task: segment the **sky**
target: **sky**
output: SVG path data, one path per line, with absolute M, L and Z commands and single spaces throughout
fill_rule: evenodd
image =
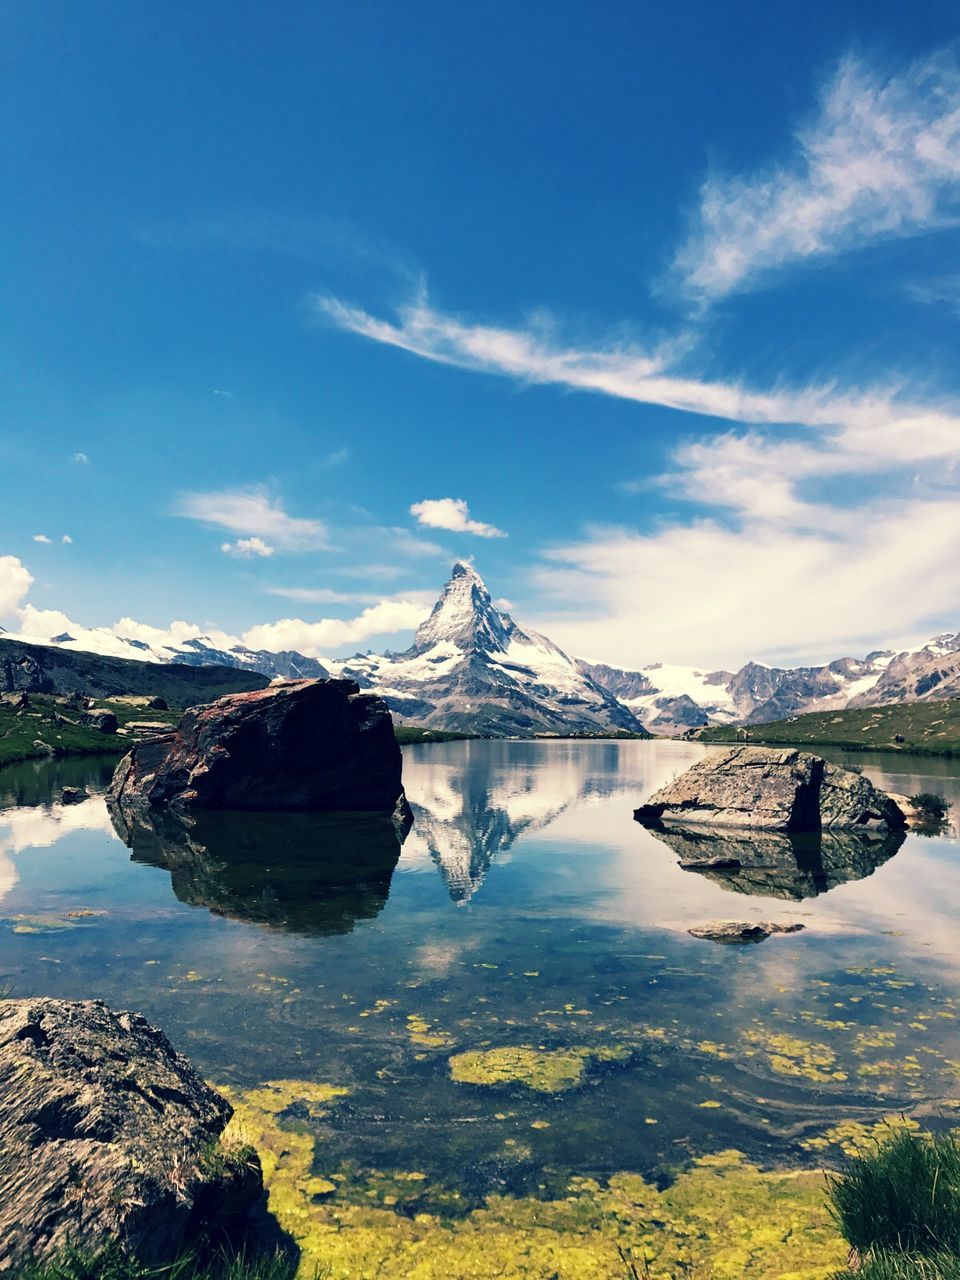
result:
M 709 3 L 386 2 L 7 0 L 0 11 L 0 217 L 0 627 L 40 637 L 87 625 L 158 643 L 201 635 L 322 657 L 405 647 L 458 557 L 472 560 L 497 600 L 573 654 L 630 667 L 661 661 L 730 668 L 750 659 L 791 665 L 909 644 L 960 626 L 960 360 L 960 24 L 952 2 Z

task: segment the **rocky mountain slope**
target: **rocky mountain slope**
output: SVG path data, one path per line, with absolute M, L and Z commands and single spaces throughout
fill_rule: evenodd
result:
M 0 639 L 56 649 L 66 653 L 96 654 L 103 657 L 135 660 L 142 663 L 226 667 L 260 673 L 271 678 L 297 679 L 325 677 L 327 670 L 318 660 L 293 651 L 272 652 L 265 650 L 253 650 L 243 645 L 221 648 L 206 636 L 188 640 L 178 645 L 153 646 L 141 640 L 119 636 L 104 628 L 77 628 L 72 632 L 65 632 L 50 638 L 8 632 L 0 627 Z
M 960 633 L 938 636 L 921 646 L 900 652 L 874 651 L 862 659 L 846 657 L 818 666 L 781 669 L 750 661 L 735 673 L 656 664 L 636 670 L 613 668 L 603 664 L 580 662 L 579 668 L 634 711 L 653 733 L 675 734 L 707 725 L 762 724 L 799 714 L 960 696 Z
M 548 638 L 520 627 L 510 616 L 496 608 L 482 579 L 471 566 L 458 561 L 429 618 L 418 628 L 413 645 L 401 654 L 366 655 L 327 664 L 332 673 L 356 679 L 361 688 L 382 694 L 397 718 L 433 728 L 458 730 L 494 736 L 526 736 L 539 733 L 643 733 L 643 726 L 636 716 Z
M 164 698 L 172 707 L 184 707 L 206 702 L 224 695 L 263 688 L 269 683 L 268 677 L 257 671 L 210 665 L 197 666 L 139 661 L 127 658 L 106 657 L 95 653 L 66 651 L 57 646 L 26 644 L 0 636 L 0 692 L 19 692 L 49 694 L 79 694 L 96 697 L 137 694 Z

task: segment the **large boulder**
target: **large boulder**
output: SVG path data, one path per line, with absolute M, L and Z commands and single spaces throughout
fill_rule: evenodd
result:
M 646 804 L 635 810 L 635 818 L 645 826 L 750 828 L 794 832 L 811 832 L 825 830 L 902 830 L 906 817 L 893 799 L 856 771 L 845 769 L 804 751 L 745 746 L 711 754 L 654 794 Z
M 351 679 L 289 681 L 263 690 L 226 696 L 204 707 L 186 711 L 175 732 L 135 746 L 117 766 L 107 797 L 122 809 L 134 806 L 183 812 L 195 809 L 374 812 L 408 814 L 401 778 L 402 758 L 386 703 L 378 696 L 363 694 Z
M 163 1033 L 137 1013 L 113 1012 L 100 1001 L 78 1002 L 37 998 L 0 1001 L 0 1228 L 0 1270 L 15 1274 L 28 1258 L 49 1258 L 70 1244 L 93 1252 L 114 1240 L 146 1262 L 169 1262 L 210 1219 L 242 1215 L 262 1194 L 262 1176 L 257 1158 L 249 1148 L 231 1152 L 216 1145 L 232 1113 L 229 1104 L 203 1081 L 186 1059 L 176 1053 Z

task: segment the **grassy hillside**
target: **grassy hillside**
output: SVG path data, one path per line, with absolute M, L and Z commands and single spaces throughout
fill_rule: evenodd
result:
M 937 755 L 960 755 L 960 699 L 919 702 L 879 707 L 811 713 L 765 724 L 745 726 L 716 726 L 704 730 L 698 736 L 700 741 L 715 743 L 749 743 L 760 745 L 832 746 L 850 750 L 895 750 Z
M 116 733 L 105 733 L 97 728 L 80 723 L 83 714 L 62 698 L 46 695 L 30 694 L 28 708 L 19 711 L 9 694 L 0 704 L 0 765 L 23 760 L 43 758 L 52 755 L 74 755 L 98 753 L 120 755 L 134 742 L 177 723 L 182 712 L 149 709 L 126 700 L 105 699 L 97 701 L 93 710 L 111 712 L 116 716 L 119 728 Z
M 265 688 L 270 680 L 260 673 L 226 667 L 161 664 L 73 651 L 0 639 L 0 690 L 10 691 L 32 685 L 39 693 L 66 694 L 74 692 L 97 698 L 121 695 L 145 695 L 164 698 L 170 706 L 185 707 L 211 701 L 226 694 Z

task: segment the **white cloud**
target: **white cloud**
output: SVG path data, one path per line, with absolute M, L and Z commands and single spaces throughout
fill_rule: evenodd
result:
M 52 542 L 51 538 L 44 534 L 41 533 L 33 535 L 32 541 L 42 544 L 49 544 Z
M 226 554 L 242 558 L 261 557 L 271 557 L 274 553 L 274 548 L 259 537 L 240 538 L 233 542 L 226 541 L 221 544 L 221 551 Z
M 960 585 L 950 559 L 959 508 L 951 490 L 960 460 L 960 408 L 948 400 L 909 395 L 900 387 L 855 388 L 832 385 L 754 391 L 732 383 L 710 383 L 670 372 L 666 348 L 655 361 L 631 348 L 565 348 L 542 334 L 476 326 L 432 310 L 421 297 L 391 325 L 351 308 L 327 308 L 338 322 L 358 333 L 438 361 L 535 382 L 552 383 L 731 420 L 735 425 L 720 434 L 689 439 L 676 448 L 667 473 L 644 482 L 724 516 L 677 521 L 651 533 L 634 530 L 596 531 L 551 553 L 550 564 L 536 579 L 553 597 L 556 609 L 536 621 L 570 651 L 635 666 L 657 660 L 738 665 L 749 657 L 834 657 L 843 649 L 872 648 L 887 636 L 899 643 L 907 632 L 918 638 L 928 619 L 947 625 Z M 846 498 L 824 498 L 829 484 L 850 486 Z
M 4 554 L 0 559 L 0 618 L 7 616 L 17 607 L 27 594 L 34 579 L 24 564 L 16 557 Z
M 270 544 L 284 551 L 325 549 L 329 547 L 327 526 L 319 520 L 290 516 L 281 503 L 260 486 L 243 489 L 184 493 L 176 502 L 174 512 L 179 515 L 250 538 L 270 539 Z
M 486 538 L 498 538 L 508 536 L 505 532 L 490 524 L 471 519 L 467 502 L 462 499 L 448 498 L 425 500 L 413 504 L 410 508 L 410 512 L 423 526 L 461 533 L 467 533 Z
M 284 619 L 250 628 L 243 636 L 244 643 L 253 648 L 264 648 L 274 651 L 293 649 L 310 656 L 319 657 L 338 647 L 363 641 L 379 635 L 386 635 L 415 628 L 429 614 L 429 605 L 413 600 L 395 599 L 380 602 L 365 609 L 353 619 L 327 619 L 311 623 L 300 619 Z
M 89 456 L 85 452 L 77 451 L 71 455 L 71 461 L 76 464 L 81 465 L 88 465 L 90 462 Z
M 74 540 L 69 534 L 63 534 L 61 537 L 61 542 L 64 544 L 72 544 Z
M 630 667 L 661 660 L 735 669 L 750 657 L 775 662 L 825 660 L 919 637 L 960 598 L 960 561 L 953 551 L 960 534 L 960 502 L 939 500 L 877 500 L 848 511 L 824 507 L 825 528 L 757 517 L 732 528 L 709 518 L 644 534 L 628 528 L 591 530 L 585 539 L 549 552 L 549 562 L 534 577 L 553 602 L 534 623 L 570 652 Z
M 796 153 L 792 162 L 749 177 L 711 177 L 703 184 L 695 226 L 673 265 L 690 293 L 706 301 L 753 286 L 761 275 L 801 260 L 828 257 L 881 239 L 908 236 L 960 221 L 960 71 L 952 57 L 940 56 L 917 62 L 899 75 L 885 77 L 852 57 L 844 60 L 821 95 L 817 118 L 796 134 Z

